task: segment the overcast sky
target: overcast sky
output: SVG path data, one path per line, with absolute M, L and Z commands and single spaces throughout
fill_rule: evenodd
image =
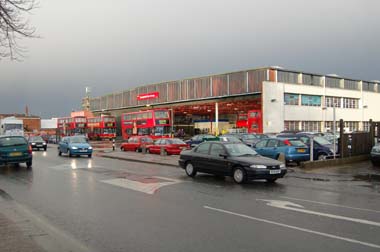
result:
M 380 14 L 380 0 L 320 0 L 316 1 L 294 0 L 246 0 L 106 0 L 39 0 L 40 8 L 34 11 L 31 20 L 41 38 L 20 41 L 29 51 L 23 62 L 12 62 L 0 59 L 0 113 L 23 112 L 27 104 L 31 113 L 45 117 L 68 115 L 72 109 L 79 109 L 86 85 L 91 87 L 93 97 L 149 83 L 265 66 L 278 65 L 291 69 L 325 74 L 334 73 L 348 77 L 369 80 L 380 79 Z

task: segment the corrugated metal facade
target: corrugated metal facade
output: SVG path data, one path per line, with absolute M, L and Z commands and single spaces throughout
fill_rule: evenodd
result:
M 261 92 L 262 88 L 262 82 L 268 80 L 266 68 L 258 70 L 251 70 L 218 75 L 180 80 L 142 86 L 129 90 L 90 99 L 90 109 L 93 111 L 100 111 L 104 109 L 115 109 L 139 106 L 166 103 L 173 103 L 182 101 L 212 98 L 219 97 L 225 97 L 231 95 L 241 95 Z M 137 100 L 137 95 L 151 92 L 159 92 L 159 98 L 150 100 Z

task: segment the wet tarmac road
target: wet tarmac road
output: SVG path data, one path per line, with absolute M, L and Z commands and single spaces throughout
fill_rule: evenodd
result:
M 35 152 L 33 169 L 29 172 L 24 166 L 16 167 L 0 167 L 0 188 L 20 204 L 46 219 L 53 226 L 72 237 L 92 251 L 376 251 L 380 250 L 380 213 L 379 184 L 363 181 L 317 181 L 297 178 L 294 173 L 274 184 L 268 184 L 264 182 L 254 182 L 244 185 L 235 185 L 230 178 L 222 179 L 207 175 L 198 175 L 195 179 L 187 178 L 183 170 L 170 167 L 114 160 L 97 157 L 90 159 L 86 157 L 76 158 L 58 157 L 55 148 L 51 147 L 47 152 Z

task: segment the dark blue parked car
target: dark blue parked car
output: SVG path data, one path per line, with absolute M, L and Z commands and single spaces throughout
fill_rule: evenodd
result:
M 87 140 L 84 136 L 71 136 L 69 137 L 63 137 L 58 147 L 58 155 L 61 156 L 63 152 L 64 153 L 68 154 L 69 157 L 75 156 L 86 155 L 90 158 L 92 157 L 93 148 L 90 145 Z
M 306 144 L 298 139 L 287 139 L 269 138 L 259 141 L 255 146 L 255 151 L 261 155 L 269 158 L 278 159 L 280 152 L 284 154 L 286 162 L 294 162 L 298 163 L 304 161 L 310 160 L 310 151 Z
M 281 134 L 277 136 L 280 138 L 297 138 L 301 140 L 303 142 L 310 148 L 310 140 L 313 136 L 314 141 L 313 142 L 313 159 L 316 160 L 324 160 L 329 158 L 333 158 L 334 154 L 334 148 L 332 143 L 330 142 L 325 138 L 321 136 L 316 136 L 305 133 L 299 133 L 297 134 Z M 338 148 L 336 145 L 336 156 L 338 156 Z
M 218 141 L 219 139 L 219 138 L 209 134 L 199 134 L 194 136 L 190 139 L 184 142 L 187 144 L 192 148 L 205 141 Z

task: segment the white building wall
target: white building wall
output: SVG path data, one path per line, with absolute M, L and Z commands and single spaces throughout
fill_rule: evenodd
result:
M 359 122 L 372 120 L 375 121 L 380 121 L 380 93 L 362 91 L 358 90 L 350 90 L 335 88 L 327 88 L 320 86 L 314 86 L 298 84 L 279 83 L 267 81 L 263 83 L 262 101 L 263 105 L 263 129 L 265 133 L 274 132 L 281 132 L 284 128 L 284 121 L 320 121 L 322 129 L 325 121 L 333 121 L 333 108 L 325 108 L 324 100 L 324 96 L 344 97 L 349 98 L 355 98 L 359 99 L 359 109 L 345 108 L 336 108 L 336 120 L 355 121 Z M 312 95 L 318 95 L 322 96 L 320 107 L 293 105 L 284 105 L 284 93 L 288 93 Z

